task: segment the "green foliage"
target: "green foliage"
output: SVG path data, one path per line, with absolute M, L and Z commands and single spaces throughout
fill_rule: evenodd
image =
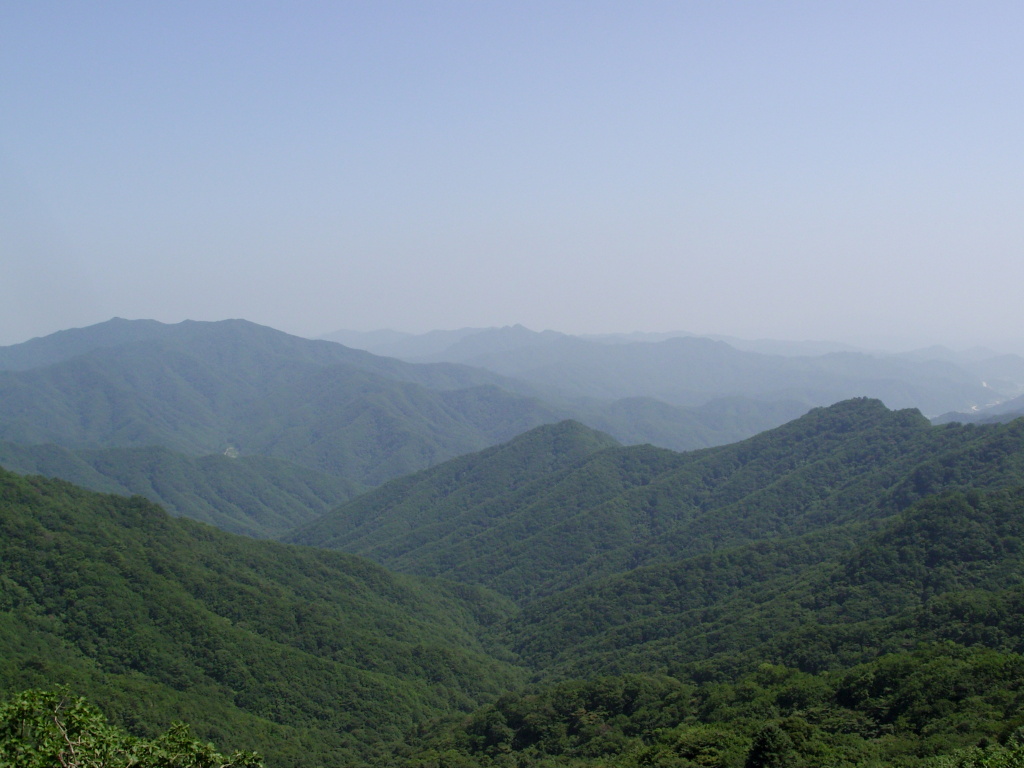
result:
M 794 762 L 795 752 L 792 740 L 786 731 L 774 723 L 769 723 L 756 733 L 744 764 L 744 768 L 786 768 Z
M 949 755 L 944 755 L 925 762 L 926 768 L 1024 768 L 1024 740 L 1019 729 L 1011 737 L 1005 745 L 988 741 L 984 745 L 961 750 Z
M 21 474 L 36 474 L 63 479 L 89 489 L 103 492 L 143 496 L 165 508 L 169 513 L 209 523 L 227 531 L 263 538 L 270 538 L 316 518 L 332 507 L 364 490 L 361 486 L 281 460 L 258 456 L 231 458 L 223 456 L 190 457 L 161 448 L 121 448 L 74 451 L 56 446 L 28 446 L 0 442 L 0 465 Z
M 633 675 L 558 682 L 502 697 L 411 750 L 399 750 L 394 758 L 401 766 L 430 765 L 443 753 L 452 764 L 481 766 L 528 765 L 577 766 L 604 762 L 625 768 L 636 766 L 752 768 L 767 766 L 923 766 L 984 765 L 980 758 L 1006 761 L 995 764 L 1010 766 L 1023 755 L 1016 726 L 1024 716 L 1024 656 L 981 649 L 968 649 L 950 644 L 933 644 L 914 651 L 885 655 L 855 668 L 811 675 L 786 667 L 764 664 L 753 672 L 728 681 L 686 681 L 663 676 Z M 981 750 L 969 748 L 979 742 L 988 745 Z
M 779 541 L 841 525 L 887 518 L 927 495 L 946 489 L 1003 487 L 1024 482 L 1024 422 L 989 428 L 953 426 L 934 428 L 916 411 L 890 412 L 878 401 L 856 400 L 818 409 L 791 423 L 738 444 L 684 454 L 642 446 L 595 451 L 566 466 L 551 461 L 551 470 L 512 481 L 514 465 L 505 449 L 462 458 L 383 487 L 340 507 L 294 537 L 303 543 L 341 548 L 370 557 L 396 570 L 486 585 L 524 603 L 582 582 L 753 542 Z M 525 435 L 520 439 L 539 453 L 531 466 L 540 468 L 553 449 L 542 440 Z M 945 469 L 932 480 L 909 481 L 937 461 Z
M 135 738 L 110 725 L 99 711 L 82 698 L 71 697 L 66 690 L 49 691 L 31 690 L 19 694 L 0 707 L 0 764 L 29 768 L 120 768 L 261 768 L 261 757 L 255 753 L 236 752 L 228 756 L 218 753 L 213 746 L 194 739 L 186 725 L 176 722 L 167 733 L 151 740 Z
M 612 438 L 571 421 L 536 428 L 504 444 L 452 460 L 423 472 L 395 480 L 375 492 L 363 496 L 287 537 L 288 541 L 341 549 L 390 561 L 423 546 L 452 545 L 455 537 L 466 537 L 485 523 L 493 513 L 492 504 L 496 501 L 507 509 L 513 505 L 504 498 L 538 481 L 545 482 L 554 474 L 574 467 L 593 454 L 618 445 Z M 402 535 L 413 528 L 411 537 Z
M 1020 638 L 1024 575 L 1024 489 L 932 497 L 889 519 L 827 529 L 818 533 L 774 543 L 758 543 L 589 582 L 528 606 L 509 626 L 516 650 L 533 663 L 568 674 L 676 669 L 681 663 L 699 666 L 705 675 L 734 674 L 768 659 L 813 672 L 862 662 L 881 652 L 898 650 L 923 639 L 953 641 L 1024 652 Z
M 890 412 L 877 401 L 857 400 L 825 408 L 743 443 L 684 455 L 648 446 L 625 448 L 575 422 L 558 423 L 384 486 L 308 527 L 300 537 L 362 552 L 414 576 L 394 573 L 353 555 L 237 537 L 166 515 L 147 501 L 86 493 L 65 483 L 0 473 L 0 687 L 9 692 L 65 684 L 87 693 L 131 738 L 157 745 L 171 720 L 192 721 L 197 737 L 172 729 L 180 744 L 215 743 L 261 750 L 275 765 L 544 766 L 921 766 L 1018 759 L 1013 734 L 1024 721 L 1024 422 L 995 427 L 931 427 L 917 412 Z M 373 360 L 335 369 L 307 347 L 256 353 L 197 334 L 195 351 L 175 342 L 159 362 L 141 354 L 137 376 L 194 415 L 205 412 L 264 426 L 238 434 L 316 463 L 370 466 L 386 457 L 420 466 L 439 460 L 430 428 L 409 430 L 402 413 L 428 413 L 427 424 L 454 423 L 492 439 L 525 423 L 516 401 L 486 388 L 445 388 L 466 373 L 435 368 L 429 397 L 411 374 L 381 393 Z M 158 449 L 95 453 L 89 469 L 112 481 L 150 484 L 184 507 L 188 481 L 225 502 L 264 495 L 259 486 L 232 472 L 241 462 L 164 462 Z M 239 370 L 274 365 L 273 386 L 249 388 L 246 402 L 224 399 L 225 368 L 215 375 L 197 360 L 214 351 Z M 155 414 L 93 369 L 110 399 L 92 403 L 88 424 L 119 414 L 127 436 Z M 360 445 L 340 448 L 330 435 L 373 427 Z M 280 488 L 310 494 L 280 474 Z M 115 362 L 124 349 L 100 350 Z
M 371 563 L 350 556 L 235 537 L 187 520 L 173 519 L 145 500 L 93 494 L 58 481 L 0 473 L 0 688 L 7 691 L 66 683 L 82 690 L 119 721 L 150 734 L 157 723 L 183 718 L 195 723 L 204 738 L 257 748 L 275 762 L 314 766 L 332 754 L 355 760 L 439 713 L 468 708 L 516 684 L 518 671 L 490 655 L 482 641 L 485 621 L 498 621 L 508 613 L 505 604 L 482 591 L 396 576 Z

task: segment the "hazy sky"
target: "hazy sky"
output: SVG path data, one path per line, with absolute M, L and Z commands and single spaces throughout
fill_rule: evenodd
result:
M 1006 344 L 1024 333 L 1024 2 L 685 2 L 345 0 L 334 2 L 62 2 L 0 0 L 0 345 L 117 316 L 166 321 L 242 317 L 302 335 L 390 327 L 410 331 L 519 323 L 569 332 L 684 330 L 752 337 L 860 340 L 889 333 L 911 342 Z

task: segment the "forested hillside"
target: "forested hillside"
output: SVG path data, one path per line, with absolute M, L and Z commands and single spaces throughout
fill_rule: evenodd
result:
M 38 717 L 42 707 L 84 695 L 104 714 L 76 705 L 121 750 L 154 750 L 183 733 L 171 720 L 190 722 L 199 741 L 179 744 L 192 751 L 258 750 L 270 766 L 722 766 L 1018 766 L 1024 753 L 1024 422 L 934 426 L 915 409 L 891 410 L 877 399 L 858 398 L 819 408 L 743 441 L 684 453 L 650 445 L 627 445 L 593 426 L 604 417 L 641 433 L 688 422 L 702 441 L 721 436 L 714 424 L 750 429 L 765 412 L 740 397 L 684 411 L 654 400 L 552 404 L 505 388 L 488 372 L 450 365 L 418 366 L 299 339 L 241 322 L 173 326 L 116 322 L 98 332 L 39 339 L 7 358 L 0 376 L 0 461 L 25 473 L 59 474 L 120 496 L 91 492 L 61 481 L 0 471 L 0 694 L 12 700 L 0 717 Z M 20 739 L 11 720 L 0 722 L 0 756 Z M 181 516 L 203 518 L 246 537 L 169 515 L 142 494 Z M 591 424 L 561 417 L 590 413 Z
M 504 697 L 395 754 L 398 761 L 411 766 L 611 765 L 622 766 L 1017 766 L 1024 755 L 1024 487 L 1010 490 L 955 492 L 924 499 L 883 522 L 853 524 L 774 545 L 761 543 L 637 571 L 577 588 L 532 605 L 510 625 L 512 642 L 545 681 Z
M 6 692 L 61 683 L 88 696 L 119 722 L 144 735 L 164 731 L 175 718 L 193 722 L 198 734 L 230 749 L 257 749 L 274 765 L 345 765 L 369 755 L 439 713 L 466 708 L 515 687 L 522 674 L 483 642 L 485 626 L 503 618 L 508 609 L 500 600 L 476 590 L 395 575 L 369 562 L 338 553 L 292 547 L 234 536 L 201 524 L 170 517 L 146 500 L 91 493 L 62 482 L 0 473 L 0 687 Z
M 69 330 L 0 350 L 0 441 L 23 446 L 51 445 L 75 451 L 159 446 L 187 456 L 230 455 L 273 457 L 342 479 L 352 489 L 365 488 L 507 440 L 535 426 L 573 417 L 613 433 L 628 442 L 652 442 L 682 449 L 726 443 L 777 424 L 804 412 L 797 402 L 763 403 L 742 399 L 724 400 L 689 410 L 642 397 L 618 402 L 570 401 L 550 391 L 477 368 L 450 364 L 410 364 L 324 341 L 309 341 L 244 321 L 162 323 L 116 319 L 90 328 Z M 14 466 L 80 482 L 89 476 L 66 462 L 33 463 L 9 452 Z M 132 484 L 106 485 L 90 482 L 91 488 L 136 491 Z M 170 497 L 150 494 L 150 498 L 176 506 Z M 219 503 L 216 498 L 204 498 L 207 508 Z
M 36 474 L 64 479 L 91 490 L 128 495 L 141 495 L 156 503 L 172 514 L 209 523 L 227 531 L 262 538 L 272 538 L 315 519 L 342 501 L 353 497 L 366 488 L 335 476 L 302 467 L 283 460 L 260 456 L 231 457 L 219 455 L 194 457 L 176 453 L 162 447 L 71 450 L 52 445 L 22 445 L 0 442 L 0 466 L 22 474 Z
M 538 401 L 509 392 L 515 385 L 487 372 L 451 365 L 415 366 L 326 342 L 311 342 L 242 321 L 187 323 L 161 328 L 160 337 L 108 346 L 25 371 L 0 371 L 0 439 L 19 444 L 51 443 L 70 448 L 161 446 L 190 455 L 221 454 L 228 450 L 245 455 L 273 456 L 367 486 L 512 437 L 523 430 L 556 418 L 556 411 Z
M 863 521 L 890 515 L 925 495 L 951 488 L 1006 486 L 1024 477 L 1024 422 L 997 427 L 932 426 L 916 411 L 889 411 L 880 402 L 861 399 L 814 410 L 806 416 L 741 443 L 683 454 L 646 446 L 607 449 L 513 487 L 497 485 L 490 475 L 506 471 L 500 451 L 481 455 L 451 503 L 442 491 L 460 464 L 446 464 L 376 490 L 336 509 L 290 539 L 306 544 L 336 546 L 406 572 L 436 575 L 486 585 L 521 601 L 558 591 L 583 580 L 755 541 L 777 540 L 848 522 Z M 483 494 L 469 489 L 501 486 L 501 494 Z
M 813 672 L 865 662 L 882 651 L 898 651 L 923 640 L 973 640 L 951 617 L 971 604 L 971 595 L 987 594 L 989 611 L 1001 603 L 1007 622 L 988 629 L 988 644 L 1006 651 L 1024 652 L 1018 632 L 1024 626 L 1011 610 L 1024 596 L 1024 492 L 1016 488 L 1004 491 L 952 493 L 926 498 L 887 520 L 845 525 L 775 543 L 763 542 L 638 570 L 574 588 L 531 605 L 512 623 L 518 649 L 535 664 L 549 669 L 563 665 L 575 674 L 599 670 L 643 671 L 690 663 L 705 670 L 721 668 L 730 675 L 768 661 Z
M 492 509 L 495 501 L 602 462 L 612 498 L 625 486 L 658 492 L 690 488 L 690 510 L 730 510 L 737 536 L 724 538 L 720 529 L 673 552 L 655 552 L 653 564 L 575 578 L 575 585 L 533 595 L 521 609 L 478 587 L 397 575 L 352 556 L 236 537 L 193 522 L 172 519 L 146 501 L 85 492 L 63 482 L 0 474 L 0 682 L 5 693 L 66 683 L 138 736 L 153 739 L 179 717 L 224 749 L 257 749 L 274 765 L 617 765 L 622 766 L 1015 765 L 1024 718 L 1024 491 L 1020 470 L 1023 426 L 932 428 L 917 415 L 858 400 L 822 410 L 743 445 L 703 452 L 686 463 L 669 451 L 618 448 L 609 438 L 572 422 L 546 427 L 496 448 L 421 473 L 380 491 L 425 516 L 465 506 Z M 824 482 L 797 495 L 794 478 L 822 478 L 828 471 L 837 491 Z M 660 487 L 651 467 L 681 472 L 684 479 Z

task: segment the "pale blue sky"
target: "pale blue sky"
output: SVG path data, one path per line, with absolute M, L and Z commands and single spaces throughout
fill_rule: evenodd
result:
M 163 320 L 245 318 L 304 335 L 384 327 L 412 330 L 516 324 L 574 332 L 685 330 L 753 337 L 865 340 L 888 334 L 908 343 L 1004 345 L 1024 336 L 1024 4 L 1016 2 L 429 2 L 61 2 L 0 0 L 0 345 L 117 316 Z

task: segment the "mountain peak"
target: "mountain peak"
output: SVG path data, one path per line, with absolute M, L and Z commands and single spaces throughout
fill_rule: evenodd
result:
M 99 349 L 112 347 L 131 342 L 155 339 L 166 335 L 172 327 L 155 320 L 129 320 L 115 316 L 109 320 L 90 326 L 63 330 L 49 335 L 32 339 L 22 343 L 0 348 L 0 370 L 25 370 L 55 363 Z
M 622 445 L 610 435 L 587 426 L 572 418 L 557 422 L 538 426 L 514 438 L 504 445 L 508 447 L 528 444 L 535 449 L 539 443 L 548 443 L 556 453 L 579 452 L 586 454 L 609 447 L 618 447 Z

